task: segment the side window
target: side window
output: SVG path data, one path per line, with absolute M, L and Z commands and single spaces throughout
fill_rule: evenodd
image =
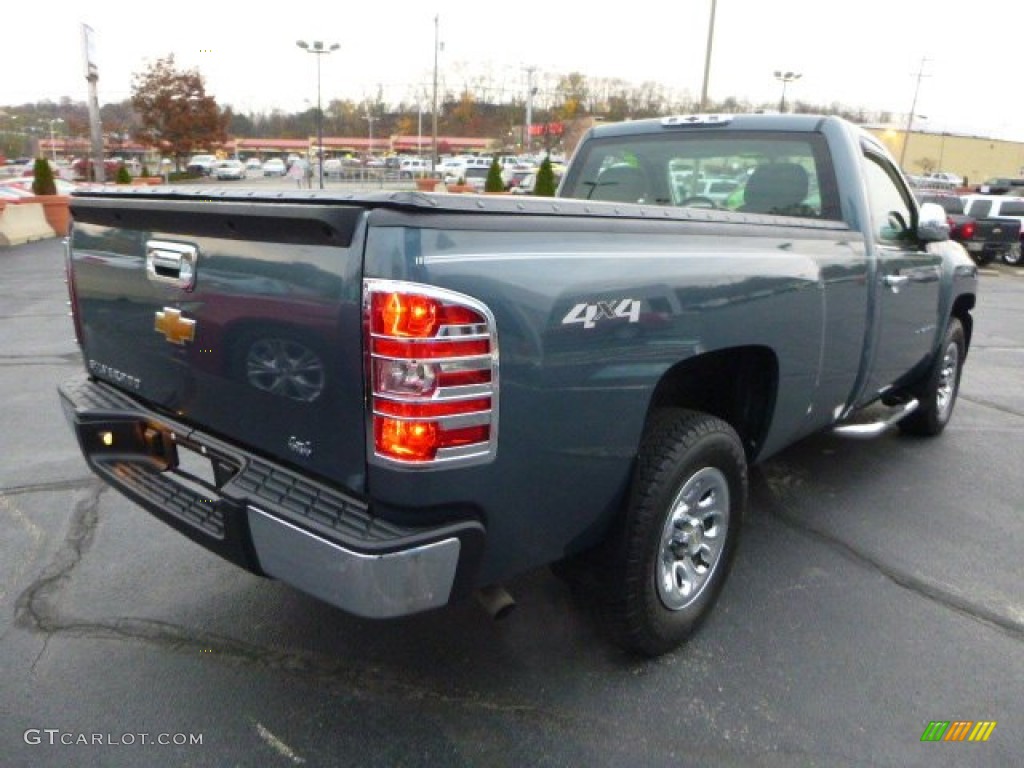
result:
M 969 206 L 969 214 L 975 218 L 984 218 L 990 215 L 992 204 L 991 200 L 973 200 Z
M 915 223 L 912 209 L 898 181 L 894 170 L 883 158 L 866 153 L 863 164 L 872 222 L 873 234 L 876 240 L 882 243 L 897 245 L 915 241 Z
M 1002 216 L 1024 216 L 1024 203 L 1007 200 L 1002 203 L 999 215 Z

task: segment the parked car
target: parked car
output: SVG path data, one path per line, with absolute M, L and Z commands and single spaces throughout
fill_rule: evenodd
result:
M 271 158 L 263 162 L 262 167 L 262 172 L 263 176 L 284 176 L 286 172 L 285 162 L 279 158 Z
M 536 174 L 536 168 L 529 166 L 517 167 L 504 170 L 502 175 L 506 190 L 511 191 L 517 189 L 526 178 L 532 174 Z
M 534 194 L 537 176 L 537 171 L 535 170 L 523 178 L 518 187 L 514 187 L 511 191 L 515 194 L 523 194 L 530 195 Z M 561 166 L 557 167 L 553 165 L 552 168 L 556 189 L 560 182 L 565 168 Z
M 400 162 L 398 168 L 400 178 L 411 178 L 419 176 L 427 175 L 431 174 L 430 161 L 426 159 L 417 157 L 415 158 L 403 158 Z
M 239 180 L 247 178 L 246 166 L 238 160 L 226 160 L 218 163 L 214 168 L 213 175 L 219 180 Z
M 964 195 L 964 213 L 976 219 L 989 218 L 1016 219 L 1024 230 L 1024 197 L 997 195 Z M 1002 253 L 1001 257 L 1005 264 L 1017 266 L 1022 263 L 1022 247 L 1024 243 L 1018 243 L 1018 247 L 1009 249 Z
M 78 158 L 71 163 L 72 174 L 75 179 L 84 180 L 90 179 L 94 177 L 93 169 L 94 163 L 91 158 Z M 120 166 L 118 162 L 107 158 L 104 162 L 104 176 L 107 181 L 111 181 L 115 178 Z
M 976 263 L 983 266 L 998 258 L 1007 261 L 1007 252 L 1011 250 L 1008 263 L 1014 263 L 1015 258 L 1019 260 L 1021 225 L 1016 219 L 991 217 L 984 215 L 981 207 L 977 209 L 978 217 L 970 216 L 964 213 L 964 202 L 961 197 L 950 192 L 930 191 L 918 191 L 917 198 L 919 203 L 934 203 L 940 205 L 946 213 L 950 229 L 950 238 L 962 244 Z
M 256 170 L 258 171 L 262 169 L 262 162 L 257 158 L 253 157 L 245 161 L 245 165 L 247 170 Z
M 268 189 L 231 210 L 232 235 L 222 233 L 226 214 L 199 189 L 145 197 L 111 189 L 80 203 L 66 254 L 70 307 L 83 366 L 60 390 L 62 407 L 88 465 L 104 482 L 211 552 L 363 618 L 399 618 L 475 595 L 496 617 L 515 602 L 502 585 L 549 564 L 626 650 L 650 657 L 672 651 L 698 628 L 717 598 L 736 554 L 757 464 L 818 430 L 864 438 L 898 427 L 919 437 L 940 435 L 954 413 L 978 292 L 977 268 L 949 235 L 942 208 L 914 203 L 884 143 L 835 116 L 730 114 L 668 117 L 595 126 L 581 138 L 554 201 L 529 204 L 500 196 L 481 206 L 453 195 L 387 195 L 366 191 L 299 201 Z M 671 206 L 668 161 L 679 156 L 695 163 L 737 157 L 755 167 L 744 189 L 744 215 Z M 130 289 L 113 302 L 100 298 L 117 270 L 132 272 Z M 304 600 L 281 620 L 309 625 L 322 609 Z M 896 458 L 944 467 L 934 446 L 913 457 L 909 441 Z M 167 547 L 168 569 L 195 558 L 182 547 Z M 875 481 L 899 484 L 903 470 L 897 462 Z M 378 627 L 366 624 L 362 642 L 376 643 Z M 775 622 L 769 610 L 750 620 Z
M 473 188 L 477 192 L 483 192 L 489 172 L 489 167 L 475 166 L 467 167 L 464 174 L 465 183 Z
M 694 193 L 690 197 L 704 198 L 717 205 L 724 205 L 731 195 L 740 188 L 741 182 L 735 179 L 723 178 L 709 178 L 697 181 Z
M 211 175 L 215 164 L 218 160 L 216 156 L 211 154 L 194 155 L 188 162 L 186 166 L 186 172 L 207 176 Z
M 934 188 L 945 188 L 954 189 L 963 185 L 963 181 L 962 177 L 954 173 L 948 172 L 931 172 L 925 174 L 923 178 L 925 186 L 930 186 Z
M 342 160 L 338 158 L 329 158 L 324 161 L 323 168 L 324 177 L 340 176 L 342 175 L 344 167 Z
M 451 158 L 444 161 L 441 166 L 441 171 L 445 184 L 452 184 L 457 183 L 460 178 L 468 182 L 468 176 L 467 171 L 471 168 L 484 168 L 485 175 L 490 166 L 490 158 L 486 157 L 471 156 L 465 157 Z
M 1024 179 L 1019 178 L 998 177 L 987 180 L 976 188 L 976 193 L 995 195 L 1008 194 L 1012 191 L 1016 193 L 1024 192 Z

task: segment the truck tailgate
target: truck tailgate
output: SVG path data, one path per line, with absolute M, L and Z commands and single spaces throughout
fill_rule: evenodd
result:
M 71 287 L 77 308 L 77 329 L 88 372 L 168 416 L 244 446 L 253 451 L 303 468 L 358 492 L 364 484 L 365 456 L 360 293 L 362 207 L 314 202 L 213 200 L 164 196 L 155 201 L 124 195 L 96 195 L 72 200 L 74 223 L 70 244 Z
M 1017 220 L 1006 218 L 983 218 L 975 220 L 974 234 L 969 243 L 981 243 L 989 246 L 1013 244 L 1019 241 L 1021 224 Z

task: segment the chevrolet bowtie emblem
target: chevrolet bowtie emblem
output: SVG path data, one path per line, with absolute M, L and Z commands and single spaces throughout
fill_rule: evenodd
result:
M 162 311 L 157 311 L 155 317 L 155 330 L 164 335 L 168 342 L 183 346 L 187 342 L 194 341 L 196 321 L 188 318 L 184 318 L 179 310 L 165 307 Z

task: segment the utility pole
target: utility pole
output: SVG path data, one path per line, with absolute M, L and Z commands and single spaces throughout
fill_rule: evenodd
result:
M 901 150 L 899 164 L 901 169 L 905 171 L 904 165 L 913 119 L 915 115 L 917 101 L 922 78 L 928 76 L 923 73 L 928 58 L 922 58 L 920 64 L 916 77 L 916 83 L 911 107 L 907 117 L 907 121 L 904 134 L 904 140 Z
M 527 79 L 527 90 L 526 111 L 524 131 L 524 150 L 526 154 L 530 154 L 530 148 L 532 121 L 533 98 L 537 90 L 533 84 L 533 76 L 537 68 L 532 66 L 525 68 Z
M 105 170 L 103 141 L 98 98 L 98 69 L 96 63 L 94 43 L 94 30 L 89 26 L 82 23 L 83 54 L 85 69 L 85 74 L 89 87 L 88 107 L 90 127 L 91 149 L 93 160 L 94 180 L 101 183 L 105 181 Z

